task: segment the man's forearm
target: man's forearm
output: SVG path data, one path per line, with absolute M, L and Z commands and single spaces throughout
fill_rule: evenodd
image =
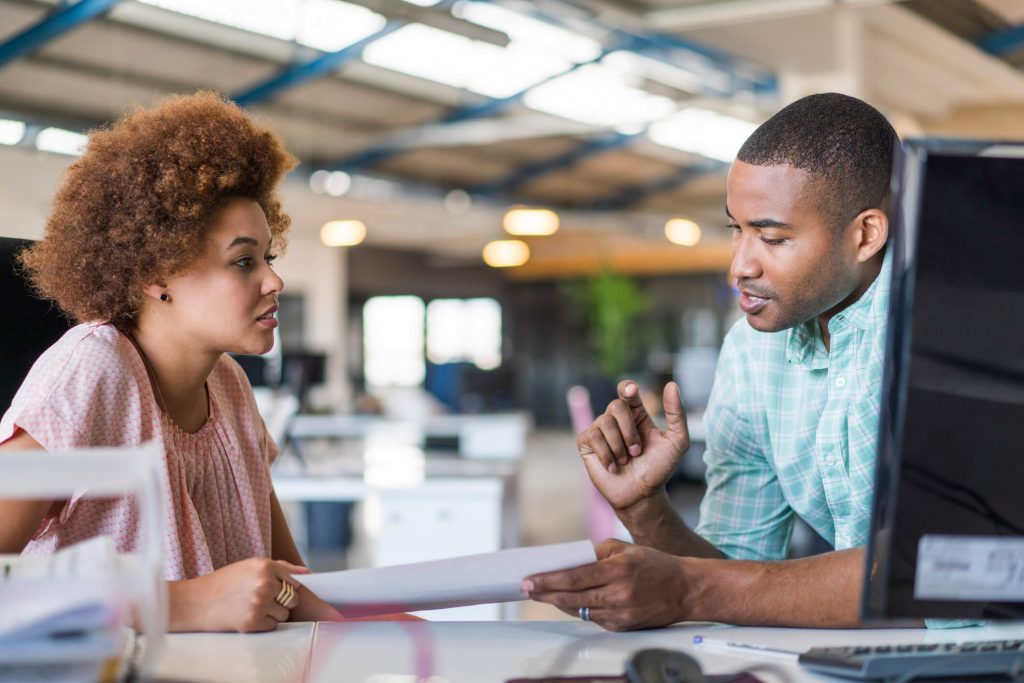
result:
M 653 548 L 672 555 L 706 558 L 723 558 L 722 553 L 713 545 L 698 535 L 683 522 L 672 506 L 663 487 L 659 492 L 625 509 L 616 511 L 619 518 L 629 531 L 635 543 Z
M 863 548 L 855 548 L 802 559 L 773 562 L 687 558 L 679 558 L 691 603 L 681 618 L 687 620 L 711 621 L 745 625 L 846 628 L 858 626 L 864 564 Z

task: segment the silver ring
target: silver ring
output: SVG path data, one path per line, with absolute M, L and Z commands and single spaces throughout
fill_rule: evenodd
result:
M 590 621 L 590 607 L 580 607 L 578 611 L 579 617 L 582 621 L 586 622 Z

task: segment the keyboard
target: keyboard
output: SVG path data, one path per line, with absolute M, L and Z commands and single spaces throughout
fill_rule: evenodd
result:
M 867 646 L 814 647 L 799 656 L 799 663 L 808 670 L 853 679 L 907 682 L 916 680 L 957 677 L 972 677 L 1005 674 L 1020 675 L 1024 670 L 1024 640 L 994 640 L 977 642 L 900 644 Z

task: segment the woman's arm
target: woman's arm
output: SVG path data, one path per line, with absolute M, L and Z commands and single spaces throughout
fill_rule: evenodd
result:
M 292 536 L 280 504 L 273 490 L 271 496 L 271 522 L 272 544 L 271 555 L 274 560 L 281 560 L 304 567 L 305 565 Z M 298 588 L 298 605 L 291 612 L 290 621 L 338 621 L 345 619 L 339 612 L 299 583 L 292 581 Z
M 55 503 L 51 500 L 19 499 L 0 499 L 0 553 L 16 554 L 21 552 L 30 540 L 44 518 L 47 512 Z M 27 450 L 42 450 L 42 446 L 26 432 L 19 429 L 12 438 L 0 445 L 0 451 Z

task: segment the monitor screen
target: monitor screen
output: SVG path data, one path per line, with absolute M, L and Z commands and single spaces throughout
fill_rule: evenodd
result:
M 906 142 L 894 172 L 897 190 L 893 212 L 893 277 L 874 502 L 863 613 L 866 618 L 1018 618 L 1024 615 L 1024 227 L 1024 146 L 938 141 Z

